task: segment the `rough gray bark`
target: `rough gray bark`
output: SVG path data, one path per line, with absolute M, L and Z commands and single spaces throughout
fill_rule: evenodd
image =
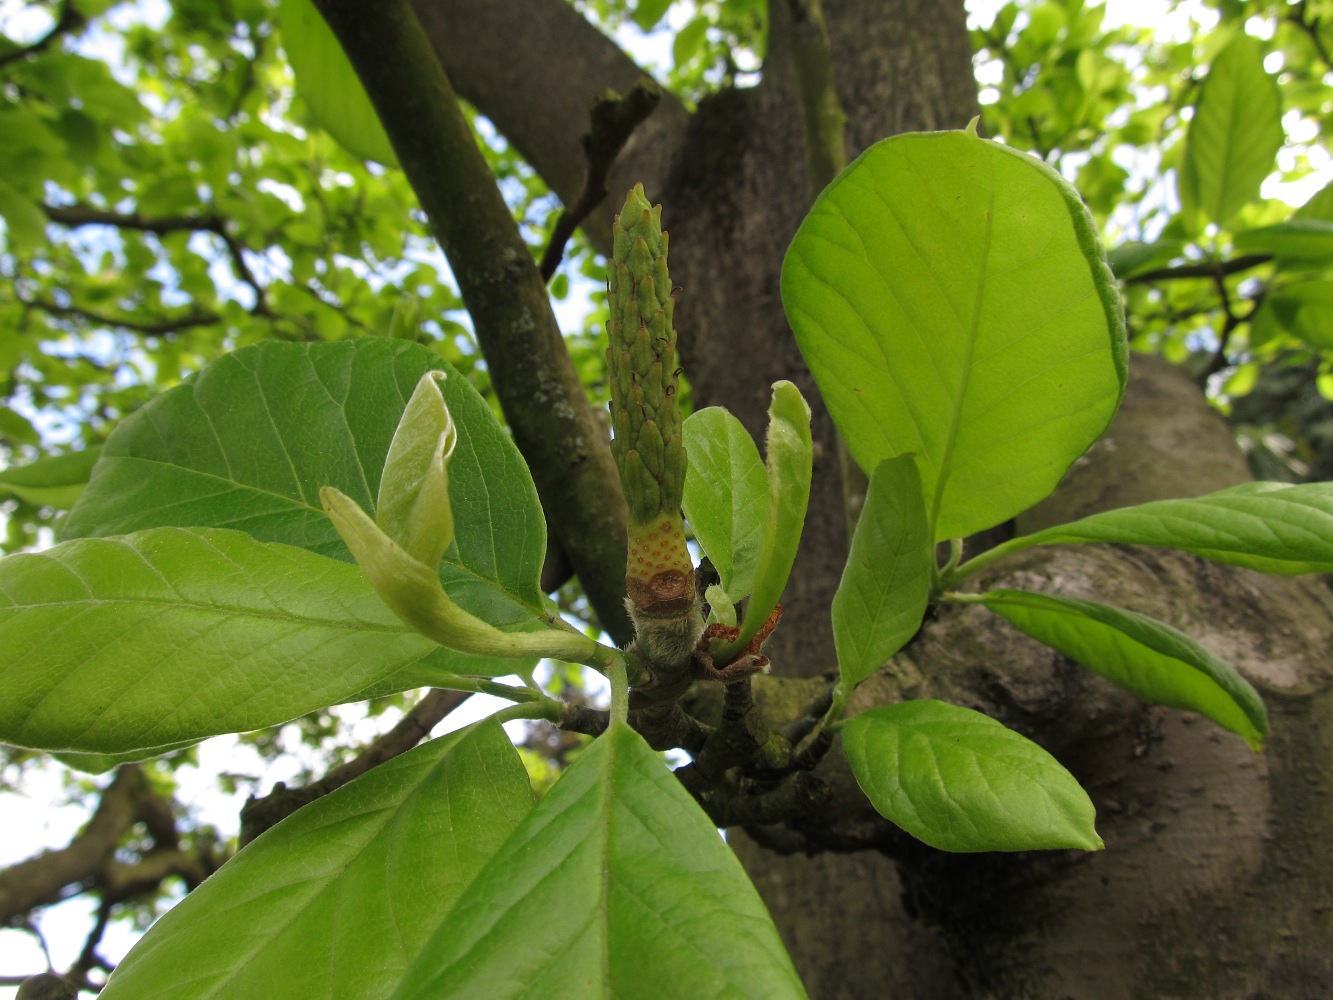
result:
M 904 840 L 849 793 L 842 821 L 856 842 L 876 841 L 878 851 L 783 856 L 733 834 L 815 998 L 1248 998 L 1333 996 L 1333 881 L 1327 845 L 1333 830 L 1333 722 L 1329 656 L 1333 594 L 1322 580 L 1277 580 L 1155 550 L 1084 547 L 1033 552 L 993 568 L 985 583 L 1038 587 L 1147 611 L 1184 629 L 1236 664 L 1265 693 L 1275 731 L 1262 758 L 1206 721 L 1141 704 L 975 608 L 944 610 L 860 695 L 857 704 L 935 695 L 986 710 L 1050 747 L 1090 787 L 1108 849 L 1099 854 L 947 856 Z M 676 105 L 655 116 L 632 161 L 671 230 L 682 356 L 699 404 L 726 404 L 759 436 L 771 381 L 789 377 L 814 394 L 781 312 L 777 280 L 783 251 L 807 204 L 800 117 L 783 51 L 785 5 L 775 2 L 771 51 L 761 87 L 715 96 L 689 117 Z M 606 86 L 623 88 L 631 70 L 604 37 L 542 3 L 416 0 L 457 83 L 569 198 L 581 177 L 576 138 L 586 126 L 571 109 Z M 853 155 L 877 138 L 905 130 L 962 127 L 976 110 L 962 5 L 908 0 L 827 0 L 825 5 Z M 1246 477 L 1224 426 L 1186 379 L 1150 359 L 1134 358 L 1134 386 L 1118 421 L 1053 499 L 1024 517 L 1024 528 L 1153 497 L 1196 494 Z M 783 622 L 772 646 L 779 672 L 810 677 L 833 666 L 826 608 L 840 573 L 846 541 L 831 427 L 817 415 L 817 488 Z M 528 21 L 548 25 L 530 59 L 463 59 L 486 7 L 523 9 L 504 41 L 512 53 Z M 790 831 L 755 830 L 763 842 L 800 847 Z M 505 87 L 518 87 L 522 100 L 499 100 Z

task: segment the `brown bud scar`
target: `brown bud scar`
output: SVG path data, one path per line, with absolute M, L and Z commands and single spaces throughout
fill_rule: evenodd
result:
M 649 614 L 660 616 L 679 614 L 688 609 L 695 597 L 692 575 L 679 570 L 672 569 L 659 572 L 648 581 L 631 577 L 626 580 L 628 594 L 636 607 Z

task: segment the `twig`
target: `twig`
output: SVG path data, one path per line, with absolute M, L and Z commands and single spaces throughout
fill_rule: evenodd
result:
M 52 972 L 25 978 L 19 977 L 19 990 L 14 1000 L 76 1000 L 79 987 L 68 979 Z M 6 977 L 0 983 L 4 985 L 16 985 L 13 981 L 14 977 Z
M 132 320 L 126 317 L 115 316 L 81 307 L 61 306 L 51 301 L 42 299 L 19 299 L 22 305 L 62 318 L 85 320 L 94 323 L 123 329 L 150 336 L 170 336 L 188 329 L 216 324 L 221 321 L 220 315 L 208 312 L 196 312 L 178 318 L 153 321 Z
M 572 703 L 565 703 L 561 717 L 557 725 L 562 730 L 595 737 L 599 736 L 607 729 L 610 719 L 610 712 Z
M 621 151 L 633 132 L 655 109 L 661 97 L 661 90 L 655 82 L 645 78 L 636 83 L 624 97 L 610 90 L 595 100 L 590 112 L 592 130 L 581 139 L 588 165 L 583 188 L 576 202 L 561 212 L 540 263 L 541 280 L 549 283 L 560 263 L 566 244 L 578 226 L 608 194 L 607 179 Z
M 95 878 L 116 849 L 122 837 L 136 819 L 136 799 L 147 785 L 142 773 L 136 765 L 122 765 L 108 786 L 102 790 L 97 807 L 85 828 L 63 849 L 45 852 L 0 871 L 0 923 L 4 923 L 37 907 L 61 901 L 66 886 L 83 885 Z
M 650 706 L 633 712 L 631 718 L 634 727 L 654 749 L 661 750 L 680 748 L 694 756 L 701 753 L 708 740 L 713 734 L 713 729 L 687 713 L 677 701 Z
M 1273 260 L 1272 255 L 1260 254 L 1253 254 L 1238 257 L 1228 261 L 1203 263 L 1161 268 L 1130 276 L 1125 281 L 1129 284 L 1136 284 L 1167 280 L 1189 278 L 1209 278 L 1224 277 L 1245 271 Z
M 251 288 L 256 300 L 251 310 L 254 315 L 271 317 L 264 287 L 257 280 L 244 257 L 244 247 L 229 231 L 225 219 L 215 214 L 191 216 L 153 218 L 134 213 L 118 213 L 81 205 L 63 206 L 43 204 L 42 209 L 52 222 L 72 228 L 90 225 L 100 225 L 161 235 L 179 232 L 200 232 L 213 234 L 221 239 L 231 260 L 238 279 Z
M 69 978 L 78 981 L 86 981 L 88 971 L 95 967 L 105 969 L 109 964 L 95 952 L 106 930 L 111 916 L 113 903 L 104 895 L 99 904 L 95 922 L 85 941 L 84 945 L 78 958 L 67 974 Z
M 374 741 L 352 760 L 331 770 L 322 778 L 306 786 L 289 789 L 282 783 L 276 784 L 272 792 L 264 798 L 251 798 L 242 809 L 240 845 L 244 845 L 301 807 L 339 788 L 373 768 L 413 748 L 436 724 L 470 697 L 472 693 L 433 688 L 394 727 Z

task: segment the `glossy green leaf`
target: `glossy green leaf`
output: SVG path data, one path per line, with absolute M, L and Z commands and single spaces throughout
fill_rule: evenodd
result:
M 1333 221 L 1318 219 L 1293 218 L 1288 221 L 1261 228 L 1238 233 L 1235 238 L 1235 249 L 1251 253 L 1271 254 L 1283 264 L 1317 264 L 1333 260 Z
M 743 869 L 705 814 L 637 734 L 622 723 L 615 724 L 584 752 L 529 814 L 443 920 L 393 996 L 394 1000 L 542 997 L 581 1000 L 663 996 L 773 1000 L 806 996 L 768 914 Z
M 1265 72 L 1263 45 L 1256 39 L 1240 33 L 1218 54 L 1210 69 L 1187 130 L 1183 156 L 1176 175 L 1184 222 L 1189 232 L 1198 233 L 1207 222 L 1225 226 L 1243 206 L 1257 198 L 1262 181 L 1275 169 L 1275 156 L 1285 140 L 1281 120 L 1281 99 L 1276 81 Z
M 1252 686 L 1227 663 L 1173 627 L 1136 613 L 1072 598 L 1014 590 L 999 590 L 980 595 L 980 601 L 1027 634 L 1148 701 L 1202 714 L 1243 738 L 1253 748 L 1259 750 L 1268 727 L 1265 708 Z
M 337 142 L 355 156 L 390 166 L 397 166 L 395 154 L 371 103 L 336 37 L 310 0 L 280 0 L 277 13 L 283 47 L 292 66 L 297 92 L 306 102 L 319 125 L 329 132 Z
M 720 575 L 724 591 L 736 602 L 750 593 L 759 560 L 768 501 L 768 476 L 755 443 L 738 419 L 722 407 L 710 407 L 692 413 L 683 423 L 683 436 L 689 463 L 683 493 L 683 509 L 698 541 Z
M 825 190 L 802 224 L 784 260 L 781 295 L 804 356 L 855 459 L 868 474 L 884 459 L 915 452 L 935 540 L 965 536 L 1014 516 L 1049 494 L 1075 459 L 1103 432 L 1118 405 L 1126 375 L 1126 345 L 1119 296 L 1089 215 L 1075 190 L 1046 165 L 1025 154 L 962 132 L 902 135 L 873 145 Z
M 472 613 L 502 627 L 531 623 L 544 612 L 538 579 L 545 552 L 545 524 L 530 476 L 515 445 L 481 395 L 428 348 L 400 341 L 368 338 L 328 344 L 264 343 L 223 356 L 190 381 L 159 396 L 120 425 L 107 442 L 88 489 L 62 525 L 63 538 L 116 535 L 163 525 L 227 527 L 246 531 L 260 540 L 297 545 L 345 561 L 351 557 L 322 509 L 318 490 L 332 485 L 367 510 L 373 509 L 382 469 L 404 408 L 423 374 L 443 368 L 449 376 L 439 385 L 458 434 L 447 475 L 456 537 L 439 570 L 449 597 Z
M 1104 512 L 1015 539 L 993 550 L 997 555 L 1039 544 L 1095 542 L 1147 545 L 1180 549 L 1211 560 L 1276 574 L 1333 573 L 1333 483 L 1291 484 L 1264 482 L 1240 485 L 1193 499 L 1169 499 Z
M 12 495 L 30 504 L 66 510 L 75 503 L 86 487 L 92 468 L 98 457 L 101 448 L 94 446 L 80 451 L 42 458 L 26 465 L 0 470 L 0 497 Z
M 389 996 L 437 923 L 532 806 L 533 794 L 521 761 L 498 723 L 484 722 L 409 751 L 302 809 L 255 840 L 157 922 L 118 966 L 102 995 L 107 1000 L 256 1000 L 304 1000 L 316 996 L 372 1000 Z
M 832 604 L 832 623 L 840 673 L 848 688 L 861 682 L 885 663 L 916 633 L 924 616 L 930 591 L 935 546 L 929 537 L 919 475 L 911 455 L 882 461 L 870 478 L 866 500 L 854 534 L 848 560 Z
M 244 533 L 219 529 L 163 528 L 112 539 L 75 540 L 39 553 L 12 555 L 0 561 L 0 741 L 44 749 L 117 753 L 272 725 L 343 700 L 391 674 L 440 653 L 437 647 L 402 624 L 383 604 L 356 567 L 288 546 L 259 542 Z
M 457 441 L 457 431 L 437 383 L 445 375 L 441 372 L 429 372 L 422 376 L 403 413 L 388 452 L 381 477 L 376 508 L 376 522 L 380 529 L 414 559 L 434 571 L 453 539 L 454 529 L 448 489 L 447 464 Z
M 1025 737 L 979 712 L 934 700 L 917 700 L 879 707 L 851 718 L 843 728 L 843 745 L 855 776 L 877 811 L 916 838 L 938 849 L 955 852 L 1008 851 L 1065 848 L 1097 850 L 1104 846 L 1095 829 L 1095 809 L 1081 785 L 1049 753 Z
M 796 557 L 808 505 L 812 477 L 813 449 L 810 425 L 810 408 L 794 384 L 780 380 L 773 386 L 766 443 L 768 505 L 753 584 L 738 638 L 714 653 L 724 663 L 744 647 L 763 626 L 780 601 Z

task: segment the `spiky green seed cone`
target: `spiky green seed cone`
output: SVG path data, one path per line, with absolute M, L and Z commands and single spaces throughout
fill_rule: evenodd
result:
M 677 397 L 676 336 L 673 325 L 674 302 L 667 266 L 668 237 L 660 227 L 661 208 L 649 205 L 641 185 L 635 185 L 613 227 L 613 254 L 608 269 L 608 360 L 612 393 L 613 449 L 630 512 L 627 585 L 633 605 L 655 614 L 672 614 L 693 602 L 693 564 L 686 548 L 680 509 L 686 468 Z

